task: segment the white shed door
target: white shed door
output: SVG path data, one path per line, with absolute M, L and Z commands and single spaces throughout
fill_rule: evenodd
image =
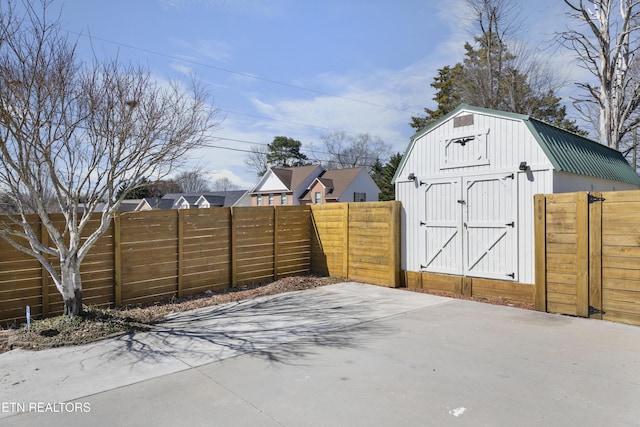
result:
M 514 174 L 502 174 L 490 176 L 468 177 L 464 179 L 464 198 L 465 202 L 463 210 L 464 273 L 469 276 L 517 280 L 517 235 L 516 228 L 517 210 L 516 197 L 514 192 L 516 188 Z
M 440 179 L 427 182 L 424 193 L 424 219 L 420 224 L 421 233 L 420 238 L 423 250 L 421 271 L 508 280 L 518 280 L 517 229 L 517 201 L 514 174 L 500 174 L 448 179 Z
M 460 201 L 462 188 L 460 179 L 449 179 L 445 180 L 434 180 L 427 183 L 424 195 L 425 219 L 421 223 L 422 245 L 424 249 L 422 269 L 427 271 L 454 274 L 462 274 L 462 214 Z

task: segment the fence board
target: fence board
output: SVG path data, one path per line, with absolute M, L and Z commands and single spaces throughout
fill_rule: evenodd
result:
M 536 196 L 536 200 L 546 199 L 544 206 L 536 204 L 536 209 L 547 209 L 542 229 L 546 228 L 543 240 L 536 231 L 536 308 L 539 309 L 640 325 L 640 214 L 640 191 L 616 192 L 592 193 L 590 199 L 586 193 L 570 193 L 562 195 Z M 575 215 L 575 226 L 569 224 Z M 543 299 L 547 304 L 546 308 L 540 303 Z
M 187 294 L 237 285 L 266 281 L 283 276 L 325 269 L 326 274 L 398 287 L 399 267 L 399 204 L 395 202 L 380 203 L 360 203 L 310 206 L 220 208 L 174 211 L 129 212 L 116 215 L 108 231 L 92 248 L 81 268 L 84 302 L 91 305 L 108 306 L 153 302 L 172 297 L 180 292 Z M 0 322 L 24 320 L 24 304 L 29 303 L 35 318 L 46 311 L 51 315 L 61 313 L 63 308 L 62 298 L 37 261 L 17 251 L 0 241 L 0 318 Z M 100 223 L 96 218 L 82 234 L 87 235 Z M 348 273 L 349 250 L 355 266 L 351 277 Z M 62 226 L 64 218 L 59 215 L 53 219 Z M 353 242 L 349 248 L 350 235 Z

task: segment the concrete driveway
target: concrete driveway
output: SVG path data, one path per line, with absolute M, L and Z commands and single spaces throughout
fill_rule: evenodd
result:
M 207 425 L 212 426 L 594 426 L 640 426 L 640 327 L 560 316 L 353 283 L 346 283 L 177 314 L 153 331 L 79 347 L 32 352 L 16 350 L 0 355 L 0 425 L 21 426 Z

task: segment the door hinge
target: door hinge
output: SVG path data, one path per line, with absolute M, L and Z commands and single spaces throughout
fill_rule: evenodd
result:
M 424 226 L 427 224 L 425 223 L 427 222 L 421 221 L 419 222 L 420 226 Z
M 508 226 L 513 228 L 514 226 L 515 228 L 515 222 L 513 221 L 509 223 L 504 224 L 506 225 L 504 226 Z
M 590 194 L 588 196 L 588 203 L 600 202 L 605 201 L 605 198 L 594 196 Z
M 456 201 L 458 202 L 457 203 L 464 205 L 466 205 L 466 201 L 461 199 Z
M 426 265 L 420 264 L 420 269 L 425 269 L 429 266 Z
M 513 173 L 510 174 L 505 176 L 503 179 L 507 179 L 508 178 L 513 179 L 515 178 Z
M 605 314 L 605 311 L 594 308 L 596 307 L 590 306 L 589 307 L 589 315 L 598 314 Z
M 515 273 L 508 273 L 510 274 L 506 274 L 506 276 L 511 277 L 513 279 L 515 279 Z

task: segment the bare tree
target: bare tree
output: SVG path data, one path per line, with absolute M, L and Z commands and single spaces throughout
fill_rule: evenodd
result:
M 368 134 L 360 134 L 355 137 L 349 135 L 343 131 L 336 131 L 320 137 L 322 144 L 322 153 L 314 153 L 315 159 L 329 169 L 353 168 L 362 166 L 370 170 L 377 160 L 387 161 L 391 151 L 391 146 L 378 137 L 373 137 Z
M 598 115 L 597 129 L 600 141 L 607 146 L 618 149 L 623 138 L 640 125 L 640 117 L 636 114 L 640 101 L 640 82 L 635 55 L 640 45 L 639 33 L 640 15 L 640 6 L 636 0 L 600 0 L 584 1 L 564 0 L 570 9 L 569 15 L 579 26 L 575 29 L 568 29 L 558 35 L 560 42 L 566 47 L 574 51 L 581 66 L 595 76 L 595 82 L 582 82 L 577 85 L 584 90 L 584 96 L 576 100 L 576 107 L 588 120 L 595 104 Z
M 0 235 L 15 248 L 36 257 L 50 275 L 64 301 L 64 313 L 72 317 L 82 312 L 82 286 L 80 266 L 92 246 L 107 229 L 125 194 L 146 176 L 165 176 L 191 148 L 203 146 L 216 123 L 207 94 L 195 82 L 187 89 L 176 82 L 163 86 L 153 80 L 149 72 L 133 65 L 121 65 L 116 61 L 85 63 L 77 57 L 75 47 L 57 21 L 52 22 L 47 18 L 48 0 L 23 2 L 24 8 L 19 12 L 12 2 L 0 2 L 0 184 L 16 213 L 0 219 Z M 50 197 L 65 219 L 62 229 L 51 218 Z M 35 212 L 47 235 L 45 240 L 26 214 Z M 88 228 L 89 219 L 95 212 L 100 220 L 96 230 Z M 120 196 L 115 196 L 122 183 L 125 189 Z
M 251 147 L 251 148 L 245 163 L 259 178 L 265 174 L 269 167 L 268 159 L 269 149 L 266 145 L 255 145 Z
M 216 191 L 231 191 L 238 190 L 239 187 L 235 184 L 233 184 L 227 177 L 223 177 L 214 181 L 213 186 L 213 190 Z
M 197 169 L 186 171 L 177 175 L 174 179 L 180 186 L 183 193 L 190 193 L 209 192 L 211 189 L 211 183 L 201 170 Z

